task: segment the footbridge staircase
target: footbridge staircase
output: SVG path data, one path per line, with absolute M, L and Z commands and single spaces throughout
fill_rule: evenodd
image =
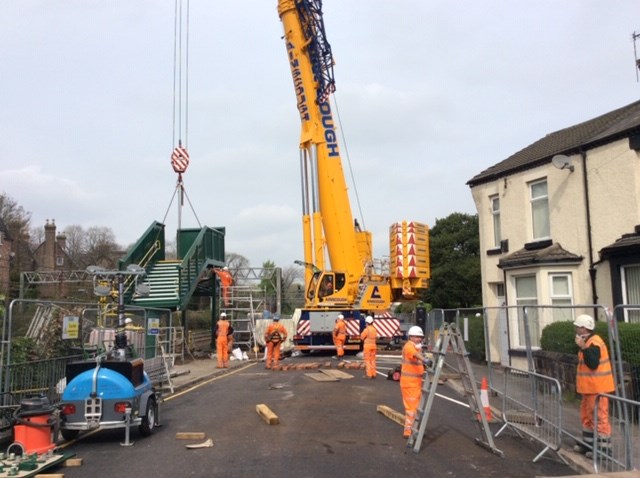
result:
M 192 297 L 202 295 L 211 295 L 209 267 L 224 267 L 225 245 L 224 241 L 225 231 L 223 227 L 218 228 L 204 227 L 200 229 L 179 229 L 177 235 L 177 259 L 167 259 L 165 253 L 165 225 L 155 221 L 119 262 L 119 270 L 125 270 L 130 264 L 137 264 L 146 270 L 145 282 L 149 287 L 150 294 L 143 297 L 134 295 L 133 284 L 129 284 L 125 289 L 125 296 L 127 304 L 143 307 L 185 310 Z

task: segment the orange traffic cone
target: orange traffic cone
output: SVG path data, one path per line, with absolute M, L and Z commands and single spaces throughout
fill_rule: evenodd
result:
M 488 383 L 486 377 L 483 377 L 481 383 L 480 397 L 483 411 L 486 418 L 487 422 L 492 422 L 492 415 L 490 406 L 489 402 L 488 389 Z M 477 418 L 478 421 L 482 421 L 479 412 Z

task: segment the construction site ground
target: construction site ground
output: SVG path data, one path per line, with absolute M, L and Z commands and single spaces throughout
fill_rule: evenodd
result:
M 213 358 L 195 359 L 176 364 L 172 369 L 172 375 L 171 379 L 175 394 L 180 393 L 190 388 L 233 370 L 237 367 L 247 365 L 248 361 L 231 359 L 229 369 L 217 369 L 214 355 Z M 310 371 L 329 368 L 338 369 L 338 362 L 327 355 L 323 355 L 315 359 L 306 358 L 303 362 L 293 357 L 285 357 L 281 362 L 281 369 L 272 372 L 275 376 L 302 369 Z M 568 440 L 559 452 L 577 474 L 593 474 L 593 463 L 583 455 L 572 451 L 573 443 Z M 456 378 L 456 373 L 443 372 L 445 386 L 451 387 L 459 393 L 463 392 L 460 382 Z M 564 407 L 562 412 L 566 415 L 572 415 L 574 419 L 569 421 L 576 422 L 579 415 L 579 403 L 577 402 L 573 405 Z M 386 357 L 392 362 L 400 359 L 400 351 L 380 351 L 378 357 L 379 361 Z M 619 476 L 625 478 L 640 478 L 640 472 L 627 472 L 623 474 L 591 475 L 595 476 Z M 486 365 L 474 365 L 476 379 L 480 380 L 486 372 Z M 390 368 L 388 362 L 379 367 L 378 374 L 380 379 L 385 379 Z M 349 355 L 345 357 L 353 366 L 357 365 L 362 366 L 361 357 Z M 496 376 L 493 380 L 501 384 L 500 367 L 494 367 L 493 372 Z M 262 362 L 262 357 L 256 356 L 248 362 Z M 497 408 L 494 412 L 494 419 L 499 419 L 499 414 Z M 537 449 L 538 445 L 532 443 L 532 448 Z

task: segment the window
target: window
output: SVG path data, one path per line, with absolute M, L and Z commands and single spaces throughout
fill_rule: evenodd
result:
M 549 276 L 550 284 L 550 293 L 551 305 L 556 306 L 571 306 L 573 302 L 572 297 L 572 287 L 571 274 L 565 273 L 561 274 L 552 274 Z M 553 308 L 553 321 L 569 321 L 573 320 L 572 309 L 568 308 Z
M 500 217 L 500 205 L 499 198 L 497 195 L 489 198 L 491 205 L 491 213 L 493 217 L 494 248 L 500 247 L 501 238 Z
M 536 306 L 538 303 L 537 295 L 536 276 L 530 276 L 515 277 L 516 298 L 518 321 L 518 345 L 521 347 L 526 347 L 525 321 L 524 318 L 524 306 Z M 527 320 L 529 328 L 529 336 L 532 347 L 539 347 L 540 331 L 538 315 L 538 309 L 535 307 L 527 307 Z
M 532 231 L 534 240 L 547 238 L 550 237 L 549 208 L 547 186 L 546 178 L 545 180 L 536 181 L 529 184 L 530 188 L 531 213 L 532 221 Z
M 629 305 L 635 305 L 640 304 L 640 265 L 623 266 L 621 275 L 622 279 L 623 303 Z M 634 308 L 625 309 L 625 322 L 640 323 L 640 309 Z
M 64 257 L 62 256 L 57 256 L 56 259 L 56 265 L 59 266 L 63 266 L 64 264 Z

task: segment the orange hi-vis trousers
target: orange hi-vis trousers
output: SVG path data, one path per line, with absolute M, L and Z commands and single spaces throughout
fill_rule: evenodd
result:
M 271 341 L 267 342 L 266 368 L 271 368 L 279 365 L 280 353 L 280 348 L 281 342 L 275 343 Z
M 404 384 L 401 381 L 401 392 L 405 411 L 404 436 L 408 438 L 411 434 L 417 411 L 420 401 L 422 392 L 420 380 L 406 380 Z
M 369 378 L 374 378 L 377 376 L 376 363 L 376 350 L 377 348 L 375 344 L 367 344 L 365 343 L 363 347 L 363 356 L 365 364 L 366 370 L 366 376 Z
M 216 346 L 217 368 L 228 368 L 229 364 L 229 355 L 228 340 L 226 335 L 217 337 L 216 342 Z

